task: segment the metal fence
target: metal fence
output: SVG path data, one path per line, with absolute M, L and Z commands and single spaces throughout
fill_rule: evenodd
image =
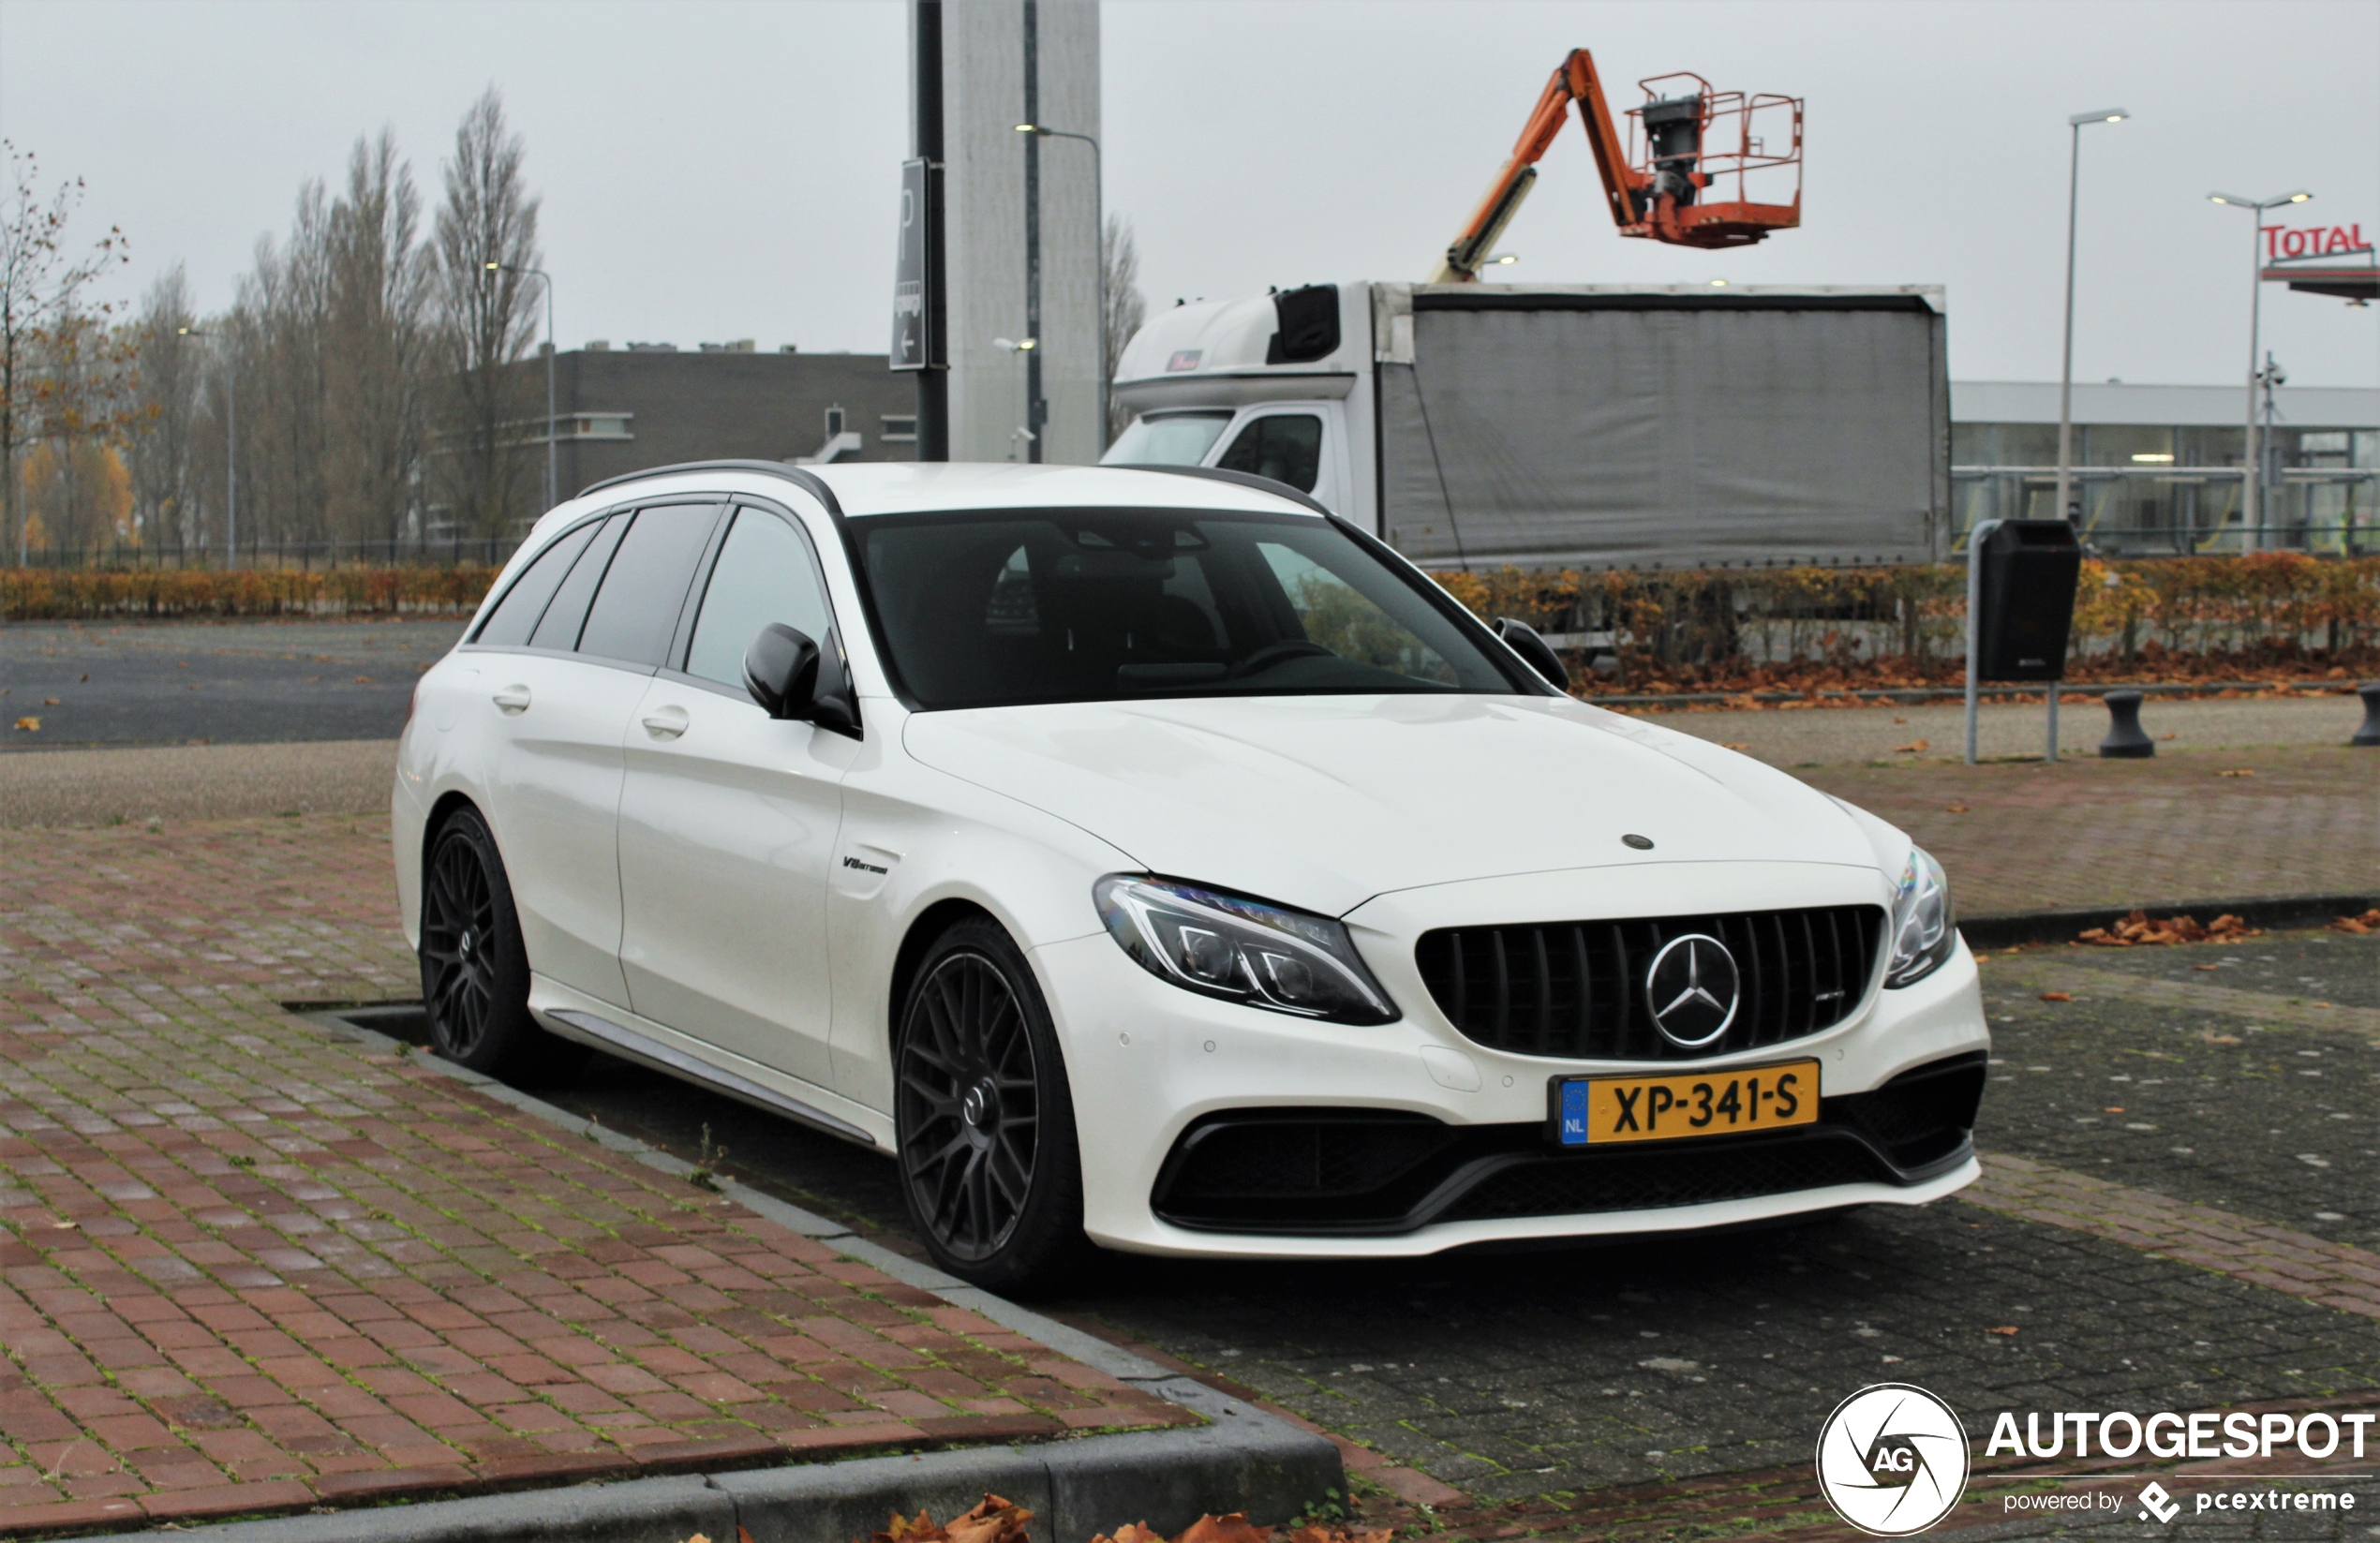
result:
M 233 554 L 217 544 L 206 546 L 122 542 L 69 546 L 37 546 L 25 550 L 22 563 L 13 563 L 17 554 L 7 553 L 7 560 L 22 568 L 54 571 L 222 571 L 228 569 L 279 571 L 325 571 L 345 568 L 499 568 L 526 539 L 518 534 L 482 538 L 454 536 L 373 541 L 244 542 Z
M 2359 556 L 2380 552 L 2380 468 L 2285 468 L 2278 484 L 2264 488 L 2258 526 L 2252 528 L 2239 524 L 2244 488 L 2242 468 L 2152 466 L 2071 467 L 2072 497 L 2082 505 L 2078 529 L 2089 550 L 2110 556 L 2163 556 L 2286 550 L 2335 556 Z M 1954 528 L 1962 535 L 1985 520 L 2056 518 L 2055 467 L 1953 467 Z

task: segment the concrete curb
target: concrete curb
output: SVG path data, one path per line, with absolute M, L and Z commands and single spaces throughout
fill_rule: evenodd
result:
M 996 1447 L 591 1485 L 126 1535 L 122 1543 L 161 1543 L 199 1536 L 218 1543 L 678 1543 L 699 1533 L 720 1543 L 849 1543 L 881 1528 L 893 1511 L 913 1516 L 923 1507 L 945 1521 L 992 1491 L 1032 1509 L 1034 1543 L 1081 1543 L 1133 1521 L 1175 1534 L 1207 1512 L 1243 1510 L 1261 1524 L 1287 1521 L 1345 1484 L 1331 1444 L 1185 1378 L 1147 1386 L 1210 1417 L 1205 1428 L 1104 1435 L 1028 1447 Z
M 861 1238 L 843 1225 L 723 1178 L 717 1192 L 749 1210 L 1074 1359 L 1206 1417 L 1203 1426 L 663 1477 L 640 1478 L 113 1536 L 129 1543 L 159 1543 L 198 1536 L 221 1543 L 683 1543 L 699 1532 L 718 1543 L 850 1543 L 883 1526 L 890 1512 L 927 1509 L 945 1521 L 994 1491 L 1033 1509 L 1035 1543 L 1081 1543 L 1130 1521 L 1177 1533 L 1205 1513 L 1244 1512 L 1260 1524 L 1281 1523 L 1346 1491 L 1343 1461 L 1334 1444 L 1149 1360 Z M 452 1078 L 536 1119 L 679 1178 L 694 1172 L 687 1162 L 474 1072 L 447 1063 L 325 1009 L 301 1015 L 335 1031 Z
M 1956 926 L 1972 949 L 1989 949 L 2073 941 L 2083 929 L 2113 926 L 2139 909 L 2157 918 L 2185 913 L 2206 923 L 2224 913 L 2236 914 L 2250 926 L 2268 928 L 2326 924 L 2342 915 L 2358 915 L 2380 903 L 2380 897 L 2367 894 L 2310 894 L 2191 900 L 2106 907 L 2081 907 L 1959 917 Z

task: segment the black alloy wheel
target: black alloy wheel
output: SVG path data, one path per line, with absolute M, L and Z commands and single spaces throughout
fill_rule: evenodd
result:
M 1080 1176 L 1070 1099 L 1046 1012 L 1025 962 L 1003 930 L 989 922 L 968 922 L 945 934 L 921 960 L 902 1017 L 896 1064 L 899 1158 L 911 1216 L 941 1267 L 978 1284 L 1013 1289 L 1044 1280 L 1080 1247 Z
M 465 809 L 452 815 L 434 837 L 424 867 L 420 953 L 424 1008 L 434 1046 L 444 1059 L 510 1081 L 558 1075 L 575 1067 L 584 1052 L 540 1030 L 528 1008 L 529 970 L 507 875 L 491 834 L 477 812 Z

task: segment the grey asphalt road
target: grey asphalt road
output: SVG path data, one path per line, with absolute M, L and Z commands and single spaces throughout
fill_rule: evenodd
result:
M 14 751 L 80 747 L 394 739 L 418 674 L 450 648 L 463 631 L 463 620 L 247 621 L 218 623 L 10 623 L 0 626 L 0 749 Z
M 1292 1265 L 1108 1257 L 1047 1305 L 1114 1327 L 1488 1501 L 1802 1465 L 1825 1413 L 1848 1391 L 1875 1381 L 1911 1381 L 1973 1413 L 2007 1408 L 2205 1408 L 2259 1399 L 2327 1398 L 2380 1387 L 2380 1325 L 2107 1241 L 1950 1201 L 1914 1211 L 1887 1207 L 1777 1230 L 1406 1261 Z M 2029 990 L 1987 987 L 1999 1046 L 1978 1138 L 1984 1148 L 2260 1218 L 2369 1250 L 2380 1245 L 2380 1049 L 2361 1036 L 2261 1026 L 2239 1013 L 2170 1009 L 2115 1000 L 2045 1003 Z M 737 1178 L 895 1240 L 910 1235 L 889 1161 L 604 1057 L 541 1096 L 692 1159 L 703 1151 Z M 2308 932 L 2198 948 L 2090 955 L 2086 963 L 2169 978 L 2211 962 L 2233 989 L 2280 995 L 2316 988 L 2351 1002 L 2380 974 L 2380 939 Z

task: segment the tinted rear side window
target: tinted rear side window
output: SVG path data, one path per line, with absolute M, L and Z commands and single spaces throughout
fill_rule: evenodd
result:
M 592 520 L 560 538 L 531 562 L 494 609 L 474 641 L 488 646 L 525 646 L 562 580 L 600 524 Z
M 720 511 L 716 504 L 658 506 L 641 511 L 622 542 L 588 615 L 577 646 L 582 653 L 645 665 L 662 664 L 677 625 L 692 574 Z
M 632 517 L 627 513 L 612 515 L 572 568 L 529 641 L 531 646 L 567 651 L 574 647 L 590 601 L 606 571 L 606 566 Z

